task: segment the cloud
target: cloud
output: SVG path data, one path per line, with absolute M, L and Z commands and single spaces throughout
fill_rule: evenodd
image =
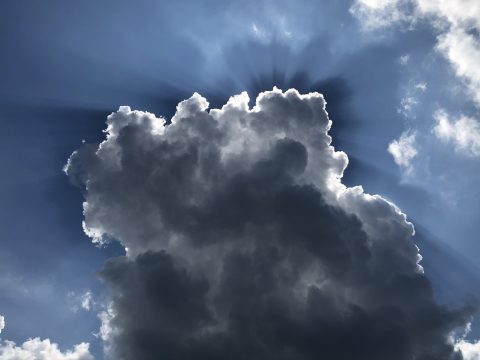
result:
M 96 244 L 116 239 L 128 250 L 126 256 L 108 260 L 100 274 L 110 290 L 111 304 L 100 316 L 102 323 L 100 334 L 111 357 L 124 360 L 175 359 L 351 359 L 352 355 L 360 359 L 461 359 L 452 337 L 453 330 L 467 325 L 471 309 L 450 309 L 436 303 L 431 286 L 419 263 L 421 256 L 412 239 L 414 228 L 397 206 L 379 196 L 366 194 L 361 187 L 346 187 L 341 181 L 348 159 L 345 153 L 334 150 L 328 132 L 331 125 L 322 95 L 317 93 L 302 95 L 292 89 L 285 92 L 275 88 L 259 95 L 252 109 L 246 92 L 233 97 L 220 109 L 208 110 L 209 102 L 198 94 L 180 103 L 170 123 L 151 114 L 122 107 L 107 118 L 106 140 L 98 145 L 86 144 L 72 154 L 64 170 L 73 181 L 84 187 L 84 229 Z
M 480 59 L 480 43 L 477 36 L 470 33 L 468 28 L 458 28 L 456 27 L 443 34 L 439 37 L 437 47 L 446 57 L 450 62 L 454 69 L 457 76 L 465 82 L 469 93 L 473 98 L 477 105 L 480 105 L 480 70 L 478 66 Z
M 393 157 L 396 164 L 407 171 L 411 171 L 412 167 L 411 165 L 411 161 L 417 154 L 416 133 L 412 131 L 403 132 L 398 140 L 393 140 L 388 146 L 388 151 Z
M 92 309 L 92 308 L 95 304 L 95 302 L 93 298 L 92 293 L 91 291 L 87 291 L 82 295 L 81 300 L 81 306 L 83 309 L 88 311 Z
M 401 65 L 407 65 L 409 63 L 410 59 L 410 55 L 409 54 L 405 54 L 400 56 L 399 61 Z
M 419 106 L 422 102 L 422 98 L 427 89 L 427 83 L 423 82 L 412 82 L 404 89 L 405 93 L 400 101 L 400 105 L 397 109 L 398 113 L 403 115 L 404 118 L 409 119 L 414 119 L 416 116 L 416 112 Z
M 82 343 L 75 346 L 73 350 L 61 351 L 56 343 L 52 343 L 49 339 L 41 340 L 37 338 L 26 340 L 21 346 L 17 346 L 13 341 L 5 341 L 0 344 L 0 360 L 93 360 L 93 358 L 89 351 L 89 343 Z
M 438 110 L 434 115 L 436 122 L 433 131 L 437 138 L 446 143 L 452 144 L 457 152 L 473 157 L 480 156 L 480 124 L 472 118 L 461 115 L 458 119 L 453 119 L 443 110 Z
M 413 96 L 407 96 L 403 98 L 402 98 L 398 112 L 403 114 L 406 117 L 410 116 L 410 113 L 412 113 L 414 108 L 419 104 L 418 100 Z
M 350 9 L 350 13 L 361 20 L 364 27 L 369 30 L 377 29 L 383 27 L 389 26 L 396 23 L 410 21 L 412 16 L 404 9 L 408 6 L 409 0 L 355 0 Z
M 87 290 L 82 294 L 78 294 L 73 291 L 68 292 L 67 297 L 71 304 L 70 309 L 75 313 L 82 309 L 86 311 L 90 311 L 94 309 L 97 305 L 91 290 Z
M 456 348 L 462 352 L 463 358 L 465 360 L 480 360 L 480 342 L 471 343 L 462 339 L 456 343 Z
M 477 105 L 480 106 L 480 70 L 477 65 L 480 60 L 480 43 L 478 35 L 480 28 L 480 7 L 477 0 L 465 0 L 461 1 L 449 0 L 390 0 L 386 1 L 356 0 L 351 8 L 351 12 L 359 19 L 366 29 L 370 30 L 398 24 L 405 24 L 412 26 L 421 21 L 427 21 L 432 25 L 438 34 L 436 47 L 450 63 L 456 74 L 465 84 L 468 92 Z
M 414 88 L 422 92 L 425 92 L 427 89 L 427 83 L 425 82 L 419 82 L 414 85 Z
M 0 315 L 0 335 L 2 331 L 5 327 L 5 320 L 4 316 Z

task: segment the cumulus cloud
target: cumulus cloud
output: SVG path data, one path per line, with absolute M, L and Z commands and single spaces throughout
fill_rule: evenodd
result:
M 480 69 L 477 64 L 480 60 L 480 43 L 478 35 L 480 28 L 480 8 L 478 0 L 390 0 L 386 1 L 368 0 L 356 0 L 350 11 L 358 18 L 367 29 L 375 29 L 400 23 L 406 23 L 410 25 L 422 20 L 429 21 L 439 34 L 436 48 L 442 53 L 452 66 L 456 74 L 465 84 L 468 91 L 478 106 L 480 106 Z
M 436 303 L 431 286 L 419 263 L 421 256 L 412 240 L 413 226 L 396 206 L 379 196 L 366 194 L 361 187 L 346 187 L 341 180 L 348 161 L 347 155 L 332 148 L 328 132 L 331 125 L 322 95 L 317 93 L 302 95 L 292 89 L 285 92 L 275 88 L 259 95 L 252 109 L 246 92 L 233 97 L 220 109 L 210 109 L 206 99 L 197 94 L 179 104 L 170 123 L 152 114 L 122 107 L 107 118 L 106 140 L 99 144 L 86 144 L 71 155 L 64 169 L 72 181 L 84 187 L 84 230 L 98 244 L 115 238 L 128 250 L 127 255 L 109 260 L 100 273 L 111 292 L 111 304 L 101 315 L 102 324 L 100 334 L 111 357 L 124 360 L 175 359 L 352 359 L 352 354 L 359 359 L 462 359 L 451 337 L 456 328 L 465 326 L 470 316 L 469 309 L 452 310 Z
M 472 343 L 464 340 L 462 339 L 456 343 L 456 348 L 462 352 L 463 358 L 465 360 L 480 360 L 480 342 L 476 342 Z
M 4 316 L 0 315 L 0 334 L 5 327 L 5 320 Z
M 56 343 L 52 343 L 49 339 L 41 340 L 37 338 L 26 340 L 21 346 L 17 346 L 13 341 L 5 341 L 0 344 L 0 360 L 93 360 L 93 358 L 89 351 L 89 343 L 82 343 L 75 346 L 73 350 L 61 351 Z
M 388 146 L 388 151 L 393 157 L 396 164 L 407 171 L 411 171 L 412 168 L 411 161 L 417 154 L 416 136 L 416 132 L 412 131 L 403 132 L 398 140 L 393 140 Z
M 453 144 L 455 150 L 465 155 L 475 157 L 480 155 L 480 125 L 475 119 L 462 115 L 454 120 L 443 110 L 438 110 L 434 115 L 436 122 L 433 131 L 437 138 L 438 138 L 444 142 Z

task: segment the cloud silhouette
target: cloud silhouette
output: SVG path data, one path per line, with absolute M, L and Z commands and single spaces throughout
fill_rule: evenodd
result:
M 101 334 L 111 358 L 129 360 L 168 359 L 352 359 L 352 354 L 359 359 L 462 359 L 452 337 L 455 329 L 466 326 L 472 309 L 450 309 L 435 302 L 431 286 L 419 263 L 421 256 L 412 239 L 415 230 L 398 207 L 380 196 L 366 194 L 361 187 L 346 187 L 341 180 L 348 161 L 346 154 L 333 149 L 328 132 L 331 126 L 323 96 L 319 93 L 299 94 L 294 88 L 284 92 L 276 88 L 260 94 L 251 109 L 247 93 L 234 96 L 220 109 L 208 110 L 209 102 L 198 94 L 180 103 L 170 123 L 147 112 L 133 111 L 125 105 L 107 118 L 106 140 L 99 144 L 87 144 L 72 154 L 64 170 L 73 181 L 84 187 L 84 230 L 97 244 L 117 239 L 127 250 L 126 256 L 110 259 L 100 273 L 110 290 L 111 302 L 102 316 Z

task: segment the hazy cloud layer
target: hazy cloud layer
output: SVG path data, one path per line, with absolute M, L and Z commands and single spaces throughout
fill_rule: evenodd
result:
M 0 315 L 0 334 L 5 327 L 5 320 L 4 316 Z
M 17 346 L 13 341 L 5 341 L 0 344 L 0 360 L 93 360 L 93 358 L 89 352 L 89 346 L 86 342 L 75 346 L 73 350 L 61 351 L 56 343 L 52 343 L 49 339 L 41 340 L 37 338 L 26 340 L 21 346 Z
M 84 230 L 97 243 L 117 239 L 127 250 L 127 256 L 110 260 L 100 274 L 111 289 L 111 303 L 102 316 L 101 334 L 111 358 L 131 360 L 167 359 L 351 359 L 353 353 L 357 359 L 462 359 L 452 339 L 453 330 L 466 325 L 471 311 L 447 309 L 434 301 L 431 286 L 418 262 L 422 258 L 412 240 L 413 227 L 397 207 L 379 196 L 365 194 L 361 187 L 348 188 L 340 181 L 349 160 L 345 154 L 334 150 L 328 131 L 331 125 L 322 94 L 300 95 L 295 89 L 285 92 L 276 89 L 259 95 L 252 109 L 246 92 L 231 98 L 222 109 L 208 110 L 208 101 L 197 94 L 179 104 L 170 124 L 155 115 L 122 107 L 108 117 L 105 141 L 98 145 L 85 145 L 71 156 L 64 170 L 73 181 L 85 187 Z

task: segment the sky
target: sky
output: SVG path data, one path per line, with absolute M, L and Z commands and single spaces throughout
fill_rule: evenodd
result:
M 185 359 L 225 358 L 292 359 L 334 358 L 339 359 L 480 359 L 479 285 L 480 175 L 480 5 L 477 0 L 225 1 L 44 1 L 7 0 L 0 2 L 0 106 L 1 110 L 0 242 L 0 360 Z

